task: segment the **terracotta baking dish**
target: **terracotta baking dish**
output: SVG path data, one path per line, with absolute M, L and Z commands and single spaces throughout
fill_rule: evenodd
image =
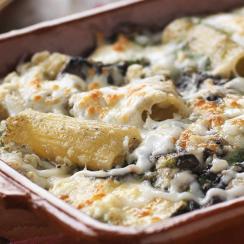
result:
M 172 242 L 183 243 L 214 243 L 219 242 L 224 243 L 244 241 L 244 233 L 242 229 L 244 222 L 244 197 L 234 200 L 172 218 L 166 221 L 141 229 L 112 226 L 101 223 L 85 215 L 31 182 L 0 160 L 0 236 L 10 239 L 21 240 L 37 236 L 54 235 L 61 232 L 65 237 L 57 243 L 73 243 L 83 241 L 87 243 L 166 243 Z M 133 24 L 148 27 L 153 26 L 162 27 L 174 18 L 186 15 L 215 13 L 221 11 L 227 11 L 244 4 L 243 0 L 206 0 L 202 1 L 190 0 L 151 0 L 143 1 L 136 0 L 132 1 L 126 1 L 57 20 L 44 23 L 20 30 L 7 33 L 0 36 L 0 77 L 11 70 L 16 64 L 35 52 L 43 50 L 58 51 L 73 55 L 85 54 L 94 47 L 96 32 L 103 32 L 106 36 L 110 36 L 118 30 L 119 26 L 126 24 Z

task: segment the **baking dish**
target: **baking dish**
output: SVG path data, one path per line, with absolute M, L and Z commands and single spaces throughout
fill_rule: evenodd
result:
M 120 8 L 113 5 L 107 9 L 101 9 L 100 12 L 92 11 L 80 16 L 75 16 L 70 19 L 50 22 L 16 32 L 6 34 L 2 36 L 0 43 L 0 49 L 2 54 L 1 75 L 5 73 L 19 61 L 34 52 L 46 49 L 52 51 L 59 51 L 73 55 L 83 53 L 92 48 L 95 42 L 95 33 L 102 32 L 109 36 L 116 31 L 116 27 L 126 23 L 147 26 L 162 26 L 172 19 L 182 15 L 201 14 L 233 8 L 241 4 L 241 1 L 222 1 L 221 10 L 217 3 L 211 2 L 197 3 L 193 1 L 175 1 L 172 3 L 168 1 L 130 1 L 119 4 Z M 1 170 L 6 177 L 3 181 L 10 181 L 2 184 L 13 185 L 10 190 L 4 190 L 2 194 L 5 200 L 4 208 L 11 207 L 13 202 L 17 203 L 16 205 L 23 208 L 28 209 L 42 218 L 45 216 L 61 228 L 63 227 L 67 233 L 73 234 L 73 237 L 79 239 L 81 238 L 96 242 L 101 241 L 120 241 L 124 243 L 125 241 L 144 242 L 166 242 L 173 239 L 187 242 L 202 238 L 208 233 L 219 232 L 225 227 L 238 229 L 235 225 L 241 221 L 242 203 L 241 199 L 230 202 L 171 219 L 163 223 L 139 230 L 131 228 L 113 227 L 99 223 L 93 220 L 57 199 L 24 178 L 1 162 Z M 178 9 L 182 10 L 178 14 Z M 117 18 L 112 18 L 116 15 Z

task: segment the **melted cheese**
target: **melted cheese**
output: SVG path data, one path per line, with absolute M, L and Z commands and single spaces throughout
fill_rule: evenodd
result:
M 237 147 L 242 147 L 244 144 L 244 115 L 243 115 L 227 120 L 222 127 L 222 134 L 225 139 L 232 145 Z
M 134 225 L 136 226 L 147 225 L 153 222 L 157 222 L 168 217 L 177 210 L 185 206 L 183 201 L 173 203 L 172 201 L 163 199 L 159 194 L 153 194 L 153 190 L 151 186 L 149 186 L 147 182 L 139 182 L 132 179 L 128 179 L 124 182 L 120 182 L 110 179 L 105 180 L 99 179 L 94 180 L 83 176 L 79 174 L 76 174 L 70 178 L 67 178 L 63 180 L 57 180 L 53 185 L 51 192 L 80 209 L 84 212 L 95 218 L 108 223 L 127 226 Z
M 51 163 L 40 159 L 38 156 L 27 151 L 19 148 L 16 151 L 16 147 L 13 145 L 14 150 L 10 148 L 6 149 L 1 148 L 0 153 L 0 158 L 9 165 L 13 168 L 26 176 L 34 182 L 44 188 L 48 189 L 53 179 L 68 176 L 69 169 L 65 167 L 61 167 L 57 168 Z
M 67 108 L 68 98 L 73 94 L 85 89 L 86 86 L 82 80 L 76 76 L 67 74 L 60 77 L 55 80 L 46 80 L 46 78 L 57 76 L 57 74 L 61 69 L 61 68 L 64 63 L 65 56 L 58 54 L 54 54 L 46 56 L 43 54 L 41 53 L 33 58 L 32 63 L 29 63 L 20 67 L 19 76 L 17 73 L 13 73 L 5 78 L 4 83 L 0 88 L 0 102 L 10 116 L 14 115 L 28 108 L 34 109 L 38 111 L 59 113 L 66 114 L 68 113 Z M 37 58 L 41 59 L 43 55 L 46 57 L 42 62 Z
M 160 81 L 160 76 L 154 76 L 156 77 L 147 78 L 143 80 L 138 80 L 130 84 L 120 88 L 114 87 L 107 87 L 91 91 L 73 95 L 70 99 L 70 104 L 72 108 L 70 112 L 74 117 L 85 119 L 92 119 L 99 120 L 110 123 L 124 124 L 133 125 L 141 127 L 144 123 L 145 117 L 148 115 L 157 120 L 162 120 L 174 117 L 173 113 L 178 113 L 184 116 L 187 114 L 188 110 L 181 98 L 177 94 L 172 81 L 166 81 L 164 82 Z

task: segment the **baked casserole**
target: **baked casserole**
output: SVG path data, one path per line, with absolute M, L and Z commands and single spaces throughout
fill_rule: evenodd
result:
M 114 225 L 142 227 L 184 213 L 236 198 L 244 195 L 244 33 L 244 8 L 233 12 L 203 17 L 190 17 L 178 19 L 169 24 L 161 32 L 153 33 L 149 30 L 138 29 L 117 35 L 115 40 L 105 41 L 101 34 L 98 35 L 97 48 L 87 57 L 73 57 L 59 53 L 40 52 L 35 54 L 29 62 L 20 65 L 3 79 L 0 90 L 1 143 L 0 158 L 9 165 L 34 182 L 81 211 L 100 221 Z

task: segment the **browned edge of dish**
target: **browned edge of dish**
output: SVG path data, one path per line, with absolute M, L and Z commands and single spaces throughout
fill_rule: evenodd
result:
M 115 32 L 118 26 L 125 23 L 131 23 L 144 26 L 163 25 L 175 18 L 184 15 L 203 14 L 226 10 L 243 5 L 243 0 L 207 0 L 203 1 L 189 0 L 151 0 L 143 1 L 137 0 L 133 1 L 129 0 L 121 3 L 115 4 L 95 10 L 89 11 L 69 17 L 36 25 L 20 30 L 0 35 L 0 75 L 4 75 L 9 71 L 25 56 L 41 50 L 58 51 L 73 55 L 78 55 L 93 47 L 95 43 L 95 36 L 97 32 L 104 32 L 107 37 Z M 6 202 L 10 204 L 13 199 L 17 199 L 26 203 L 30 209 L 54 222 L 72 236 L 97 242 L 110 240 L 118 243 L 128 241 L 151 243 L 152 242 L 168 242 L 172 240 L 184 240 L 197 238 L 205 233 L 209 233 L 228 226 L 232 223 L 240 220 L 244 214 L 244 199 L 242 198 L 179 216 L 151 226 L 141 229 L 113 226 L 101 223 L 87 216 L 71 206 L 60 200 L 43 189 L 39 187 L 12 169 L 4 163 L 0 161 L 0 176 L 5 185 L 0 190 L 0 198 L 4 198 Z

